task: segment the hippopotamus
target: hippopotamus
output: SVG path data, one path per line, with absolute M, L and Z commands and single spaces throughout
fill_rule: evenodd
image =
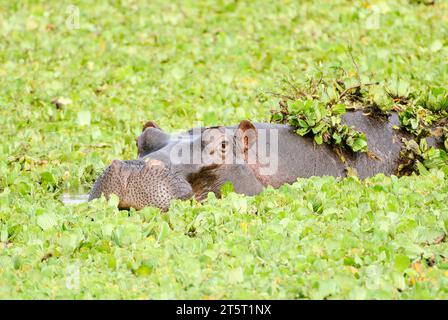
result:
M 169 208 L 171 200 L 195 198 L 199 201 L 206 199 L 209 192 L 213 192 L 219 197 L 222 186 L 227 182 L 232 183 L 234 192 L 250 196 L 258 194 L 267 186 L 277 188 L 286 183 L 291 184 L 299 178 L 307 178 L 313 176 L 324 176 L 345 177 L 349 171 L 354 172 L 362 179 L 381 173 L 388 175 L 396 174 L 402 145 L 402 138 L 407 135 L 401 130 L 397 130 L 400 124 L 397 113 L 393 113 L 387 117 L 369 116 L 360 111 L 352 111 L 342 115 L 342 122 L 366 134 L 369 153 L 356 153 L 334 148 L 326 143 L 317 145 L 311 137 L 297 135 L 293 127 L 284 124 L 264 123 L 254 123 L 246 119 L 233 126 L 220 126 L 198 127 L 181 133 L 173 134 L 166 133 L 152 120 L 144 125 L 141 135 L 136 139 L 137 151 L 137 160 L 114 160 L 95 182 L 89 196 L 89 200 L 97 198 L 104 194 L 107 199 L 112 193 L 118 196 L 120 209 L 134 208 L 138 210 L 148 206 L 155 206 L 165 211 Z

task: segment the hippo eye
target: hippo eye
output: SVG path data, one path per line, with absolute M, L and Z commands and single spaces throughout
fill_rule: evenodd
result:
M 223 142 L 222 140 L 221 147 L 221 148 L 223 151 L 226 150 L 228 143 L 228 142 L 224 140 Z

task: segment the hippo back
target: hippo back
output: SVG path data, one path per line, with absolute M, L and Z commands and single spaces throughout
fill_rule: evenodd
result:
M 399 156 L 403 144 L 401 140 L 403 137 L 410 138 L 408 135 L 399 129 L 400 123 L 396 112 L 391 113 L 391 115 L 387 117 L 371 116 L 363 114 L 361 111 L 352 111 L 343 115 L 342 122 L 360 131 L 365 133 L 369 150 L 369 154 L 361 153 L 353 153 L 347 152 L 345 155 L 349 166 L 357 170 L 359 177 L 363 178 L 374 175 L 378 173 L 382 173 L 390 175 L 397 173 Z

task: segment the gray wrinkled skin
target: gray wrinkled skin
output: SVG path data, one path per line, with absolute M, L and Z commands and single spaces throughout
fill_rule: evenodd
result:
M 225 127 L 221 126 L 201 128 L 198 135 L 193 129 L 176 136 L 167 134 L 151 121 L 144 126 L 142 134 L 137 138 L 138 160 L 126 161 L 115 160 L 95 182 L 90 195 L 91 200 L 103 194 L 107 197 L 114 192 L 120 199 L 119 207 L 140 209 L 148 205 L 167 210 L 172 199 L 185 199 L 193 197 L 200 201 L 204 200 L 209 192 L 214 192 L 219 198 L 221 186 L 229 180 L 233 185 L 235 192 L 247 195 L 254 195 L 262 191 L 267 185 L 277 188 L 286 183 L 293 183 L 300 177 L 322 176 L 327 175 L 338 177 L 346 176 L 348 167 L 355 169 L 361 179 L 380 173 L 391 175 L 397 172 L 399 155 L 402 147 L 402 137 L 411 138 L 393 126 L 400 126 L 396 112 L 386 119 L 367 116 L 360 111 L 346 113 L 341 120 L 366 134 L 369 149 L 373 154 L 343 152 L 346 163 L 341 162 L 341 157 L 328 144 L 316 145 L 312 138 L 299 136 L 293 132 L 293 128 L 287 125 L 264 123 L 255 123 L 245 120 L 236 126 Z M 243 135 L 246 129 L 257 130 L 264 129 L 268 131 L 275 129 L 278 133 L 278 169 L 274 174 L 266 175 L 259 164 L 249 164 L 245 162 L 238 164 L 211 164 L 206 161 L 199 164 L 173 164 L 169 154 L 180 146 L 193 150 L 197 146 L 202 150 L 206 150 L 203 160 L 210 156 L 231 151 L 236 158 L 244 159 L 246 150 L 257 143 L 256 138 L 248 138 Z M 212 150 L 205 149 L 203 140 L 212 129 L 219 133 Z M 271 142 L 267 139 L 265 146 L 268 150 Z M 178 136 L 190 137 L 179 141 Z M 229 142 L 226 146 L 223 141 Z

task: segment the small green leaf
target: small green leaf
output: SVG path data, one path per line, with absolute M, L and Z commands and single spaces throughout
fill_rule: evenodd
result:
M 407 256 L 403 254 L 397 254 L 395 257 L 394 261 L 395 267 L 399 272 L 403 272 L 409 267 L 411 262 L 408 256 Z
M 228 272 L 228 281 L 233 284 L 236 283 L 240 283 L 244 281 L 244 277 L 242 268 L 240 267 L 239 267 Z
M 336 144 L 340 144 L 342 140 L 340 135 L 336 133 L 334 133 L 333 136 L 332 136 Z
M 306 135 L 309 131 L 309 129 L 307 128 L 305 129 L 297 129 L 296 132 L 298 134 L 301 136 L 302 136 Z
M 166 238 L 168 236 L 171 231 L 171 230 L 168 223 L 164 221 L 161 224 L 160 229 L 159 236 L 158 234 L 157 242 L 159 242 Z
M 234 192 L 234 188 L 232 182 L 228 181 L 227 182 L 223 184 L 220 190 L 222 196 L 227 196 L 229 193 Z
M 53 214 L 44 214 L 37 217 L 37 222 L 38 226 L 42 228 L 44 231 L 48 230 L 52 228 L 57 224 L 57 220 L 55 215 Z
M 344 104 L 336 104 L 332 106 L 331 111 L 333 115 L 341 115 L 346 113 L 346 108 Z
M 51 172 L 44 172 L 42 173 L 41 174 L 41 182 L 44 184 L 49 184 L 51 185 L 56 184 L 56 180 Z
M 418 169 L 419 174 L 424 175 L 428 175 L 429 173 L 428 169 L 419 161 L 416 161 L 417 171 Z
M 421 152 L 424 152 L 428 150 L 428 146 L 427 142 L 425 138 L 421 139 L 420 142 L 419 147 Z
M 109 206 L 114 207 L 112 208 L 117 208 L 119 204 L 120 200 L 118 196 L 115 194 L 110 194 L 109 197 L 108 202 Z
M 306 121 L 302 120 L 303 119 L 298 119 L 298 123 L 300 127 L 304 128 L 308 128 L 309 127 Z
M 78 124 L 81 126 L 85 126 L 90 125 L 91 121 L 91 115 L 90 111 L 86 110 L 82 110 L 78 112 L 77 121 L 78 119 Z
M 443 48 L 443 44 L 441 40 L 438 39 L 436 40 L 431 44 L 430 49 L 431 52 L 436 52 Z
M 144 260 L 137 269 L 133 271 L 136 276 L 140 277 L 149 276 L 153 271 L 154 267 L 153 263 L 149 260 Z
M 0 242 L 6 243 L 8 240 L 8 229 L 6 225 L 2 228 L 0 235 Z
M 353 143 L 352 148 L 353 151 L 356 152 L 360 151 L 361 152 L 365 152 L 368 150 L 367 146 L 367 142 L 365 138 L 359 137 L 361 138 L 356 138 Z

